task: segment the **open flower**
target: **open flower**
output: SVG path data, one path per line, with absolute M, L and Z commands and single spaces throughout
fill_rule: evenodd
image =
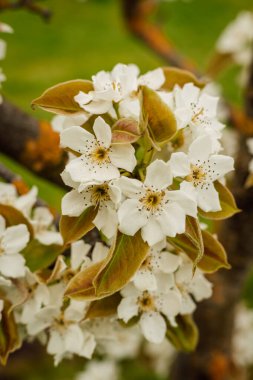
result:
M 32 187 L 32 189 L 27 193 L 23 195 L 19 196 L 18 195 L 17 191 L 14 185 L 10 184 L 2 183 L 0 183 L 0 203 L 10 206 L 14 207 L 21 211 L 24 215 L 29 216 L 32 208 L 34 205 L 37 199 L 38 190 L 36 187 Z
M 169 163 L 166 163 L 160 160 L 156 160 L 148 167 L 144 183 L 134 179 L 122 177 L 117 181 L 122 190 L 123 194 L 130 199 L 126 199 L 120 207 L 118 212 L 119 222 L 119 230 L 124 233 L 133 236 L 140 228 L 143 240 L 148 242 L 149 245 L 153 245 L 161 241 L 164 237 L 169 236 L 174 237 L 176 234 L 185 232 L 185 221 L 186 215 L 196 216 L 197 211 L 196 202 L 180 190 L 176 191 L 168 190 L 168 186 L 172 185 L 172 175 Z
M 5 219 L 0 215 L 0 272 L 3 276 L 14 278 L 23 277 L 25 274 L 25 259 L 20 253 L 26 246 L 29 240 L 29 233 L 26 225 L 22 224 L 17 225 L 6 228 Z
M 214 151 L 220 149 L 220 142 L 218 141 L 221 137 L 221 132 L 224 127 L 224 125 L 217 120 L 217 109 L 219 98 L 208 94 L 191 83 L 186 83 L 183 88 L 176 85 L 172 93 L 170 94 L 165 93 L 166 98 L 164 100 L 166 101 L 169 96 L 169 105 L 173 110 L 177 120 L 178 129 L 182 129 L 188 127 L 190 131 L 192 142 L 198 137 L 204 135 L 208 135 L 212 140 L 212 146 Z M 162 97 L 163 99 L 163 93 L 160 93 Z
M 212 154 L 212 148 L 210 136 L 202 136 L 195 140 L 191 145 L 189 149 L 188 155 L 182 152 L 173 153 L 171 157 L 171 165 L 174 176 L 182 177 L 186 177 L 186 180 L 181 183 L 181 189 L 189 195 L 192 195 L 197 200 L 198 206 L 206 212 L 213 211 L 217 211 L 221 210 L 219 195 L 214 186 L 213 182 L 222 178 L 224 175 L 233 170 L 233 165 L 234 161 L 232 157 L 222 155 Z
M 74 98 L 77 103 L 87 112 L 93 114 L 103 114 L 108 112 L 115 116 L 115 111 L 113 108 L 113 103 L 119 103 L 119 109 L 122 117 L 128 117 L 131 112 L 131 108 L 134 107 L 135 109 L 132 116 L 136 114 L 136 109 L 139 109 L 138 101 L 134 100 L 139 85 L 145 85 L 155 90 L 159 89 L 165 81 L 165 77 L 161 68 L 149 72 L 143 75 L 138 78 L 139 70 L 137 66 L 132 64 L 127 65 L 121 64 L 117 64 L 111 72 L 100 71 L 95 75 L 92 78 L 94 90 L 86 94 L 81 91 Z
M 139 323 L 142 333 L 146 339 L 153 343 L 160 343 L 164 340 L 167 328 L 164 316 L 173 324 L 175 324 L 175 316 L 179 313 L 181 306 L 181 299 L 177 291 L 172 290 L 168 290 L 165 292 L 162 290 L 154 292 L 143 291 L 137 290 L 131 282 L 121 291 L 122 299 L 118 307 L 118 317 L 126 323 L 133 317 L 140 316 Z
M 133 279 L 134 285 L 140 290 L 145 290 L 152 291 L 157 290 L 158 286 L 158 282 L 157 275 L 162 273 L 167 274 L 167 278 L 173 285 L 174 281 L 174 278 L 169 276 L 176 271 L 180 264 L 182 260 L 180 256 L 171 253 L 163 249 L 164 245 L 162 241 L 162 245 L 159 243 L 151 247 L 150 251 L 147 257 L 140 268 L 136 273 Z
M 50 211 L 45 207 L 36 207 L 34 210 L 33 216 L 31 222 L 32 223 L 35 235 L 35 238 L 43 244 L 45 245 L 58 244 L 60 245 L 63 244 L 63 240 L 61 234 L 55 230 L 54 230 L 53 226 L 53 222 L 54 218 Z
M 75 354 L 81 357 L 90 359 L 94 351 L 96 344 L 94 336 L 88 331 L 85 328 L 81 322 L 84 318 L 88 303 L 71 300 L 70 305 L 65 310 L 60 312 L 59 315 L 55 316 L 54 320 L 50 327 L 48 344 L 47 345 L 47 352 L 54 356 L 55 365 L 58 365 L 63 358 Z
M 111 145 L 112 135 L 110 126 L 99 116 L 95 121 L 93 128 L 95 135 L 78 126 L 74 126 L 64 130 L 61 134 L 61 145 L 81 154 L 81 156 L 70 161 L 66 166 L 66 170 L 74 181 L 80 182 L 99 181 L 107 181 L 121 176 L 118 168 L 121 168 L 131 172 L 134 168 L 136 164 L 135 151 L 132 145 L 128 143 L 117 145 Z
M 121 199 L 121 193 L 120 188 L 111 181 L 107 182 L 94 182 L 84 183 L 79 186 L 79 191 L 73 190 L 65 195 L 62 200 L 62 211 L 63 215 L 74 216 L 79 216 L 86 209 L 91 206 L 94 206 L 98 208 L 97 214 L 93 222 L 97 228 L 103 232 L 106 237 L 111 238 L 114 234 L 117 228 L 118 220 L 116 209 Z M 111 223 L 107 223 L 109 219 Z
M 195 310 L 196 306 L 194 301 L 199 302 L 210 297 L 212 294 L 212 284 L 207 280 L 199 269 L 197 268 L 193 276 L 192 267 L 193 269 L 192 262 L 185 256 L 183 256 L 182 263 L 178 269 L 175 274 L 175 283 L 178 290 L 180 291 L 182 303 L 180 313 L 183 314 L 191 314 Z

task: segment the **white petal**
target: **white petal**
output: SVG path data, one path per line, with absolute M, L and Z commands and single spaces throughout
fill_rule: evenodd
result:
M 173 153 L 171 156 L 170 162 L 172 171 L 174 177 L 184 177 L 189 174 L 190 174 L 191 171 L 190 166 L 190 162 L 188 157 L 185 153 L 181 152 L 175 152 L 177 153 Z
M 154 262 L 156 266 L 156 268 L 165 273 L 171 273 L 175 272 L 178 268 L 182 260 L 180 256 L 176 255 L 166 251 L 162 251 L 158 255 L 154 257 Z
M 88 103 L 92 100 L 92 95 L 90 94 L 85 93 L 81 91 L 79 91 L 79 92 L 75 97 L 74 95 L 74 100 L 81 106 L 79 107 L 84 107 L 82 106 Z
M 211 167 L 211 169 L 215 170 L 215 173 L 212 174 L 212 179 L 213 181 L 217 179 L 221 178 L 226 174 L 234 169 L 234 159 L 231 157 L 223 155 L 212 155 L 209 160 L 209 164 Z
M 155 244 L 156 244 L 164 239 L 165 235 L 160 225 L 156 219 L 154 218 L 156 217 L 152 217 L 150 218 L 149 218 L 145 225 L 142 228 L 142 232 L 141 234 L 144 241 L 145 241 L 151 246 Z
M 116 167 L 124 169 L 128 171 L 132 172 L 135 167 L 137 162 L 136 159 L 135 154 L 135 150 L 131 144 L 121 144 L 117 145 L 118 144 L 111 146 L 111 151 L 109 155 L 111 161 Z
M 118 316 L 118 318 L 123 320 L 126 323 L 133 317 L 138 315 L 138 305 L 136 302 L 136 298 L 134 297 L 126 297 L 128 298 L 123 298 L 120 303 L 117 310 Z
M 109 251 L 109 248 L 103 244 L 99 242 L 97 242 L 94 247 L 92 253 L 92 261 L 94 262 L 98 262 L 106 258 L 107 255 Z
M 171 290 L 165 294 L 161 294 L 155 301 L 156 306 L 158 310 L 162 313 L 169 319 L 174 317 L 180 312 L 181 306 L 181 299 L 180 294 L 177 292 L 179 291 Z
M 0 238 L 4 232 L 6 227 L 6 223 L 4 218 L 0 215 Z
M 165 163 L 164 161 L 160 160 L 156 160 L 147 167 L 146 176 L 144 183 L 147 187 L 156 188 L 154 189 L 160 190 L 165 188 L 172 184 L 172 174 L 171 169 L 169 163 Z
M 34 186 L 27 194 L 21 196 L 17 199 L 15 203 L 15 207 L 19 209 L 21 211 L 26 215 L 30 214 L 31 210 L 35 203 L 37 199 L 38 194 L 38 190 L 37 187 Z
M 60 233 L 52 231 L 42 231 L 36 234 L 36 239 L 42 243 L 42 244 L 47 245 L 55 244 L 62 245 L 63 243 L 63 239 Z
M 88 252 L 89 252 L 91 247 L 89 244 L 85 244 L 83 240 L 79 240 L 71 244 L 71 267 L 74 271 L 79 268 L 82 263 L 87 256 Z
M 184 210 L 185 214 L 195 217 L 197 216 L 197 205 L 196 196 L 192 194 L 188 195 L 184 191 L 178 190 L 174 190 L 176 191 L 170 191 L 167 193 L 167 197 L 170 201 L 175 202 Z
M 67 147 L 75 151 L 80 153 L 84 153 L 90 145 L 90 143 L 94 141 L 95 137 L 89 132 L 79 126 L 73 126 L 62 131 L 60 135 L 60 142 L 62 147 Z
M 148 313 L 143 313 L 139 321 L 141 329 L 145 338 L 149 341 L 156 344 L 162 343 L 165 337 L 166 331 L 166 324 L 164 318 L 159 314 L 161 313 L 154 312 L 150 312 Z
M 78 354 L 81 350 L 83 345 L 83 337 L 81 328 L 76 324 L 72 324 L 67 327 L 67 328 L 64 335 L 64 347 L 66 351 L 71 352 Z
M 100 207 L 98 212 L 93 222 L 96 227 L 103 232 L 103 233 L 108 239 L 112 238 L 116 231 L 118 223 L 118 219 L 116 210 L 111 207 L 108 204 L 107 207 Z
M 121 189 L 123 194 L 127 197 L 132 198 L 136 198 L 138 199 L 144 195 L 145 191 L 144 187 L 142 182 L 136 179 L 131 179 L 123 176 L 118 179 L 119 180 L 114 181 Z
M 214 186 L 211 182 L 207 188 L 202 188 L 204 189 L 198 188 L 197 191 L 197 196 L 198 204 L 201 209 L 206 212 L 213 211 L 213 212 L 221 210 L 220 202 L 219 199 L 219 195 Z
M 110 100 L 95 100 L 97 101 L 93 101 L 88 104 L 82 106 L 82 108 L 87 112 L 96 115 L 107 113 L 111 108 L 112 106 L 112 101 Z
M 99 145 L 101 145 L 105 147 L 105 148 L 109 148 L 109 147 L 111 143 L 112 135 L 110 126 L 106 123 L 102 117 L 97 117 L 94 123 L 93 128 L 94 132 L 99 143 Z
M 154 90 L 158 90 L 163 84 L 165 81 L 165 77 L 162 69 L 161 68 L 157 68 L 159 69 L 152 70 L 141 76 L 140 76 L 138 81 L 139 83 L 139 85 L 145 85 Z
M 164 234 L 167 236 L 175 237 L 177 233 L 183 233 L 185 230 L 185 213 L 181 207 L 175 203 L 170 203 L 166 206 L 166 210 L 163 210 L 163 214 L 162 212 L 157 219 L 159 223 Z
M 149 291 L 153 291 L 157 289 L 157 285 L 155 275 L 150 270 L 146 269 L 139 269 L 136 273 L 133 279 L 134 284 L 139 290 L 143 291 L 147 290 Z
M 101 166 L 95 164 L 84 155 L 80 157 L 73 160 L 68 163 L 66 167 L 66 171 L 70 174 L 73 180 L 79 182 L 88 182 L 93 180 L 101 182 L 102 181 L 108 181 L 112 179 L 118 178 L 120 175 L 119 171 L 114 165 L 110 164 L 101 165 Z
M 24 257 L 19 254 L 12 254 L 10 255 L 4 255 L 0 256 L 0 271 L 4 276 L 13 278 L 24 277 L 25 273 L 25 261 Z
M 209 157 L 212 152 L 212 142 L 211 138 L 207 135 L 206 135 L 198 137 L 191 145 L 190 145 L 188 154 L 191 161 L 193 163 L 206 161 Z
M 62 205 L 61 203 L 62 213 L 63 215 L 67 215 L 73 217 L 77 217 L 81 215 L 84 210 L 93 204 L 90 201 L 90 196 L 86 196 L 85 198 L 85 194 L 80 194 L 77 190 L 73 190 L 64 195 L 62 199 Z
M 129 199 L 125 201 L 124 201 L 120 207 L 118 212 L 119 224 L 119 229 L 121 232 L 126 234 L 132 236 L 142 227 L 147 223 L 147 221 L 146 214 L 143 212 L 138 210 L 138 200 L 133 199 Z
M 96 342 L 94 336 L 90 333 L 87 331 L 83 331 L 83 340 L 84 340 L 82 349 L 78 354 L 79 356 L 84 357 L 88 359 L 91 359 L 96 346 Z
M 21 225 L 14 226 L 7 228 L 3 236 L 2 241 L 2 246 L 5 252 L 5 253 L 10 254 L 21 253 L 19 252 L 23 250 L 27 244 L 29 240 L 29 235 L 30 237 L 27 227 L 23 224 L 19 224 Z

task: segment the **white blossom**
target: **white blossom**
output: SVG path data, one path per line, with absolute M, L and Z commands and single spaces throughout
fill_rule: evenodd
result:
M 219 180 L 227 173 L 233 170 L 233 165 L 234 161 L 231 157 L 222 155 L 212 154 L 212 146 L 210 136 L 203 136 L 196 139 L 190 146 L 188 154 L 181 152 L 173 153 L 171 157 L 171 164 L 173 175 L 176 177 L 186 177 L 184 181 L 181 184 L 181 190 L 189 195 L 191 194 L 197 200 L 198 206 L 206 212 L 213 211 L 217 211 L 221 210 L 219 195 L 214 186 L 214 181 Z
M 177 190 L 167 190 L 172 183 L 172 176 L 170 164 L 157 159 L 156 161 L 149 165 L 144 183 L 135 179 L 131 179 L 123 177 L 118 181 L 124 195 L 129 198 L 123 202 L 118 211 L 119 223 L 119 230 L 124 233 L 132 236 L 141 228 L 142 237 L 149 245 L 153 245 L 163 240 L 165 236 L 174 236 L 178 233 L 183 233 L 185 230 L 185 221 L 186 215 L 190 215 L 196 218 L 196 202 L 181 191 Z
M 87 112 L 93 114 L 102 114 L 109 112 L 114 118 L 116 115 L 113 106 L 114 103 L 119 103 L 119 110 L 122 117 L 133 116 L 137 117 L 139 110 L 138 103 L 134 100 L 135 94 L 140 84 L 141 85 L 145 85 L 155 90 L 161 87 L 165 79 L 162 69 L 157 69 L 139 77 L 138 79 L 139 70 L 137 66 L 132 64 L 129 65 L 117 64 L 111 72 L 100 71 L 92 77 L 92 79 L 94 90 L 86 94 L 81 91 L 74 98 L 77 103 Z M 131 108 L 135 108 L 135 112 L 131 112 Z
M 81 156 L 70 161 L 66 166 L 66 170 L 74 181 L 80 182 L 99 181 L 106 181 L 120 177 L 119 167 L 131 172 L 134 168 L 136 164 L 135 151 L 131 144 L 126 143 L 126 144 L 115 145 L 111 143 L 112 137 L 111 127 L 99 116 L 95 121 L 93 128 L 95 136 L 79 126 L 75 126 L 68 128 L 61 133 L 61 144 L 63 147 L 67 147 L 80 154 Z
M 178 130 L 184 129 L 188 127 L 191 141 L 192 142 L 198 137 L 207 135 L 211 138 L 212 142 L 211 142 L 213 150 L 220 150 L 220 145 L 219 140 L 221 137 L 221 132 L 224 127 L 224 125 L 217 120 L 217 108 L 219 99 L 218 97 L 209 95 L 206 91 L 200 89 L 191 83 L 187 83 L 182 88 L 176 85 L 172 93 L 170 94 L 160 92 L 160 96 L 167 102 L 174 112 L 177 122 Z
M 196 303 L 208 298 L 212 296 L 212 284 L 207 280 L 199 269 L 196 269 L 193 276 L 193 266 L 191 261 L 185 256 L 183 256 L 182 263 L 179 268 L 175 273 L 175 283 L 177 288 L 181 294 L 181 308 L 180 313 L 184 315 L 185 314 L 192 314 L 196 307 Z
M 172 274 L 176 271 L 180 264 L 182 260 L 180 256 L 173 254 L 169 252 L 165 249 L 164 242 L 161 243 L 163 244 L 159 243 L 150 248 L 150 252 L 138 271 L 136 273 L 133 279 L 134 285 L 140 290 L 145 291 L 143 290 L 153 291 L 157 290 L 158 286 L 158 282 L 157 275 L 162 273 L 167 274 L 168 281 L 169 281 L 173 284 L 174 280 Z
M 61 234 L 54 229 L 53 224 L 54 218 L 52 214 L 48 209 L 47 207 L 36 207 L 33 212 L 32 218 L 31 222 L 35 233 L 35 238 L 43 244 L 45 245 L 58 244 L 60 245 L 63 244 L 63 240 Z
M 77 375 L 74 380 L 118 380 L 119 378 L 119 370 L 117 367 L 115 362 L 111 360 L 106 360 L 100 361 L 94 360 L 87 364 L 87 365 L 84 371 L 77 374 Z
M 25 259 L 20 253 L 26 246 L 29 240 L 29 233 L 26 225 L 22 224 L 17 225 L 6 228 L 5 220 L 0 214 L 0 273 L 7 277 L 16 278 L 21 277 L 25 275 Z
M 116 211 L 121 199 L 121 192 L 119 187 L 115 185 L 113 181 L 100 182 L 94 181 L 93 182 L 83 183 L 79 186 L 78 190 L 72 190 L 63 197 L 62 202 L 62 211 L 63 215 L 74 216 L 80 216 L 84 210 L 92 206 L 97 207 L 97 214 L 93 221 L 96 227 L 103 232 L 104 235 L 110 238 L 115 234 L 118 223 L 117 212 Z M 107 223 L 109 219 L 111 223 Z
M 139 316 L 140 318 L 138 323 L 145 338 L 149 341 L 155 343 L 160 343 L 164 340 L 166 332 L 166 323 L 164 316 L 173 324 L 175 325 L 175 316 L 179 313 L 181 306 L 181 299 L 178 293 L 171 289 L 167 289 L 162 286 L 156 292 L 144 291 L 139 291 L 131 282 L 121 291 L 122 299 L 118 307 L 118 317 L 126 323 L 132 318 Z M 164 278 L 161 284 L 164 285 Z

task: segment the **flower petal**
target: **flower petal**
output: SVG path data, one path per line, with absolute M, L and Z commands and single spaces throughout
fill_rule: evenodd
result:
M 109 154 L 110 159 L 113 165 L 117 166 L 116 167 L 124 169 L 128 171 L 132 172 L 135 167 L 137 162 L 136 160 L 134 147 L 130 144 L 118 144 L 120 145 L 115 144 L 117 145 L 112 145 L 111 150 Z
M 118 307 L 117 311 L 119 319 L 121 319 L 126 323 L 133 317 L 138 315 L 138 305 L 136 301 L 137 301 L 135 297 L 127 297 L 122 299 Z
M 219 199 L 219 195 L 214 186 L 211 182 L 207 188 L 198 188 L 197 191 L 197 198 L 199 207 L 204 211 L 207 212 L 213 211 L 213 212 L 221 210 L 220 200 Z
M 142 315 L 139 322 L 140 324 L 141 329 L 145 338 L 149 341 L 156 344 L 160 344 L 164 340 L 166 333 L 166 324 L 164 318 L 159 314 L 161 313 L 153 312 L 146 312 L 142 314 Z
M 109 147 L 111 143 L 112 135 L 110 126 L 105 122 L 103 118 L 99 116 L 95 120 L 93 127 L 94 132 L 99 143 L 99 145 L 101 145 L 106 148 L 110 148 Z
M 95 140 L 95 137 L 89 132 L 79 126 L 75 126 L 64 129 L 60 135 L 60 143 L 63 148 L 67 147 L 79 153 L 85 153 L 90 144 L 92 142 Z
M 27 228 L 25 224 L 21 224 L 16 226 L 8 227 L 5 232 L 2 239 L 2 246 L 6 254 L 14 254 L 19 253 L 24 249 L 27 244 L 29 240 L 29 233 Z
M 142 237 L 144 241 L 145 241 L 151 246 L 159 242 L 164 239 L 165 235 L 160 225 L 156 219 L 156 218 L 152 216 L 152 217 L 147 220 L 145 225 L 142 228 Z
M 126 234 L 132 236 L 141 228 L 147 223 L 147 218 L 145 212 L 139 211 L 138 206 L 138 200 L 134 199 L 129 199 L 125 201 L 124 201 L 120 207 L 118 211 L 119 223 L 119 229 L 121 232 Z
M 12 278 L 24 277 L 25 275 L 25 261 L 24 257 L 19 254 L 13 254 L 11 255 L 4 255 L 0 256 L 0 271 L 4 276 Z
M 63 215 L 67 215 L 72 217 L 76 217 L 81 215 L 84 210 L 88 207 L 92 205 L 92 203 L 90 199 L 91 198 L 89 192 L 88 194 L 84 192 L 82 194 L 75 190 L 73 190 L 64 195 L 62 199 L 62 205 L 61 203 L 62 213 Z
M 157 289 L 157 285 L 155 275 L 151 272 L 153 271 L 143 268 L 145 269 L 140 268 L 136 273 L 133 279 L 134 284 L 139 290 L 143 291 L 147 290 L 150 291 L 154 291 Z
M 163 189 L 171 185 L 172 181 L 172 173 L 170 165 L 167 161 L 167 163 L 161 160 L 155 160 L 154 162 L 150 164 L 147 168 L 145 181 L 144 182 L 145 186 L 159 190 Z
M 190 174 L 191 171 L 190 166 L 190 161 L 188 157 L 185 153 L 181 152 L 175 152 L 177 153 L 173 153 L 171 156 L 170 162 L 172 171 L 174 177 L 184 177 L 189 174 Z

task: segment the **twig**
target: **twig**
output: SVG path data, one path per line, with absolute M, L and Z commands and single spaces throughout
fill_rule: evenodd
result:
M 51 18 L 51 12 L 49 9 L 42 7 L 36 3 L 39 0 L 18 0 L 14 1 L 8 0 L 0 0 L 0 11 L 7 10 L 26 9 L 32 12 L 33 13 L 37 14 L 47 21 Z

